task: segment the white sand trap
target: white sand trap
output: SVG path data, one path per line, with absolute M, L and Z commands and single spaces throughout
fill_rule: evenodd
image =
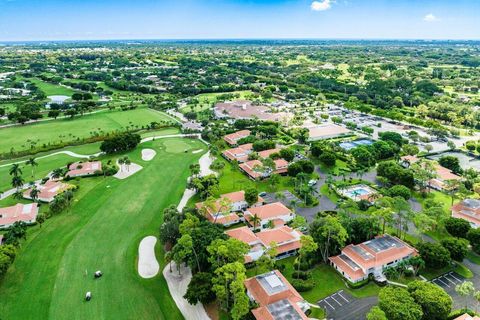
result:
M 203 149 L 200 149 L 192 151 L 193 154 L 199 153 L 203 151 Z
M 186 188 L 180 202 L 177 207 L 178 212 L 179 211 L 182 211 L 191 197 L 192 197 L 196 194 L 195 190 Z
M 142 149 L 141 153 L 142 155 L 142 160 L 147 161 L 151 161 L 156 155 L 156 151 L 152 149 Z
M 129 165 L 128 166 L 124 164 L 123 165 L 119 165 L 117 161 L 118 168 L 119 167 L 120 168 L 118 172 L 112 177 L 114 177 L 118 179 L 125 179 L 139 171 L 144 167 L 134 163 L 132 163 Z
M 159 267 L 160 267 L 155 255 L 155 250 L 154 250 L 157 239 L 155 236 L 148 236 L 143 238 L 139 245 L 139 249 L 138 252 L 139 256 L 138 263 L 138 269 L 139 275 L 143 278 L 151 278 L 157 275 L 159 271 Z
M 212 163 L 214 158 L 210 157 L 210 152 L 208 152 L 202 156 L 199 160 L 200 170 L 200 175 L 202 176 L 206 176 L 212 174 L 217 175 L 217 173 L 209 168 Z

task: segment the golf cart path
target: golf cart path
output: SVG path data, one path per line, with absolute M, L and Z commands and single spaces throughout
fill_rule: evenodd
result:
M 102 152 L 100 152 L 93 154 L 87 154 L 85 155 L 66 150 L 62 151 L 59 151 L 46 155 L 35 158 L 35 160 L 37 160 L 46 158 L 61 154 L 64 154 L 75 158 L 86 159 L 90 158 L 91 157 L 96 157 L 102 154 Z M 0 165 L 0 167 L 3 167 L 10 166 L 13 164 L 20 164 L 25 162 L 25 160 L 21 160 L 23 161 L 19 161 L 11 163 Z
M 201 156 L 200 160 L 199 158 L 200 171 L 199 175 L 202 176 L 206 176 L 212 174 L 217 175 L 217 173 L 209 168 L 212 163 L 213 159 L 210 155 L 210 151 L 208 151 L 208 152 Z M 190 189 L 186 188 L 184 192 L 182 197 L 177 207 L 178 212 L 183 210 L 183 209 L 186 205 L 191 197 L 192 197 L 196 194 L 195 190 Z
M 147 236 L 140 241 L 138 252 L 139 256 L 138 263 L 138 272 L 141 277 L 147 279 L 154 277 L 158 274 L 160 267 L 155 255 L 155 245 L 158 239 L 154 236 Z
M 165 266 L 163 273 L 167 283 L 170 293 L 178 308 L 181 312 L 185 319 L 206 320 L 210 320 L 210 319 L 201 303 L 194 305 L 189 304 L 187 300 L 183 298 L 186 292 L 192 276 L 190 268 L 184 266 L 180 266 L 180 275 L 176 265 L 174 262 L 170 262 L 172 271 L 170 273 L 170 265 Z

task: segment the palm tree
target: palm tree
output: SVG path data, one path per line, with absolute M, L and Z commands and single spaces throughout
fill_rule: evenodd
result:
M 120 165 L 120 169 L 123 173 L 123 165 L 125 162 L 124 158 L 119 158 L 118 160 L 118 164 Z
M 19 192 L 20 188 L 24 185 L 24 181 L 22 177 L 20 176 L 13 176 L 12 179 L 12 183 L 11 181 L 12 187 L 13 187 L 17 189 L 17 192 Z
M 20 176 L 22 173 L 22 171 L 19 164 L 17 163 L 13 163 L 9 171 L 9 174 L 12 176 Z
M 30 196 L 32 200 L 32 201 L 36 202 L 36 201 L 38 198 L 40 192 L 37 187 L 33 187 L 30 192 Z
M 129 158 L 127 157 L 125 157 L 124 162 L 127 167 L 127 172 L 129 171 L 129 167 L 131 164 L 131 162 Z
M 62 176 L 63 172 L 63 170 L 59 168 L 52 170 L 51 178 L 52 177 L 54 179 L 58 179 Z
M 255 214 L 250 218 L 250 222 L 253 223 L 254 231 L 257 229 L 257 226 L 261 221 L 260 217 L 256 214 Z

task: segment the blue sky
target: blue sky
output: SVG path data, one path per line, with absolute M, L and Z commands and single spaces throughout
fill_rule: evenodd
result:
M 91 39 L 187 39 L 238 38 L 310 38 L 401 39 L 480 39 L 480 0 L 288 0 L 80 0 L 0 0 L 0 40 L 68 40 Z

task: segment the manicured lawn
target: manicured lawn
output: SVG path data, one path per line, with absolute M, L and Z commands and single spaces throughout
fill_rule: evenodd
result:
M 323 163 L 319 162 L 318 163 L 322 172 L 336 176 L 341 175 L 342 172 L 350 172 L 350 170 L 348 167 L 347 163 L 341 160 L 337 159 L 335 165 L 336 166 L 325 166 Z
M 426 198 L 424 198 L 417 192 L 414 193 L 414 198 L 418 200 L 418 202 L 422 204 L 422 207 L 426 199 L 431 199 L 435 201 L 437 203 L 442 203 L 445 210 L 449 210 L 452 204 L 451 201 L 451 197 L 448 195 L 444 193 L 437 191 L 433 190 L 429 192 L 428 191 Z
M 281 176 L 279 184 L 273 188 L 270 184 L 268 179 L 259 181 L 254 181 L 250 179 L 238 168 L 232 168 L 232 164 L 220 156 L 217 158 L 225 163 L 225 167 L 220 173 L 219 179 L 220 185 L 220 192 L 221 194 L 240 190 L 244 190 L 249 187 L 256 187 L 259 192 L 265 191 L 270 192 L 274 192 L 282 190 L 288 190 L 293 193 L 294 185 L 293 187 L 292 178 L 287 176 Z
M 76 92 L 76 91 L 66 87 L 46 82 L 43 81 L 39 79 L 30 78 L 25 80 L 29 81 L 37 86 L 40 90 L 44 92 L 46 96 L 57 95 L 72 96 L 72 94 Z
M 196 108 L 195 107 L 193 111 L 198 112 L 211 108 L 212 104 L 212 103 L 216 102 L 216 98 L 221 95 L 226 94 L 237 94 L 239 95 L 239 99 L 245 99 L 249 96 L 252 95 L 252 91 L 247 90 L 245 91 L 239 91 L 219 93 L 210 93 L 200 94 L 195 97 L 199 102 L 199 103 Z M 191 111 L 190 105 L 189 107 L 188 105 L 184 107 L 179 110 L 184 113 L 187 112 Z
M 474 252 L 473 251 L 469 251 L 466 258 L 472 262 L 476 264 L 479 264 L 480 266 L 480 256 Z
M 422 275 L 429 280 L 431 280 L 435 278 L 448 272 L 453 271 L 454 267 L 452 266 L 446 266 L 446 267 L 438 269 L 432 269 L 428 268 L 421 271 L 420 272 L 421 276 Z
M 91 136 L 93 132 L 110 132 L 134 125 L 140 126 L 149 124 L 154 121 L 169 121 L 171 120 L 161 113 L 144 108 L 125 111 L 112 111 L 95 113 L 72 119 L 60 119 L 22 126 L 18 126 L 0 129 L 0 134 L 2 137 L 2 142 L 0 142 L 0 153 L 4 153 L 9 152 L 12 148 L 16 151 L 30 149 L 32 141 L 38 146 L 45 144 L 65 143 L 83 138 L 87 138 Z
M 468 279 L 473 277 L 473 274 L 471 270 L 467 268 L 464 264 L 460 263 L 457 263 L 457 265 L 455 269 L 453 270 L 465 278 L 467 278 Z
M 170 296 L 164 278 L 160 275 L 148 280 L 139 277 L 136 268 L 138 244 L 145 235 L 157 235 L 162 219 L 162 209 L 169 205 L 177 204 L 185 188 L 189 165 L 197 161 L 202 153 L 194 154 L 190 151 L 205 148 L 201 142 L 194 140 L 172 139 L 183 146 L 181 150 L 170 148 L 164 139 L 142 144 L 142 148 L 154 148 L 158 155 L 150 162 L 141 161 L 141 147 L 128 154 L 132 161 L 143 166 L 142 170 L 125 180 L 117 180 L 112 177 L 83 178 L 70 210 L 48 220 L 41 228 L 33 227 L 14 264 L 0 284 L 0 296 L 12 298 L 1 300 L 0 313 L 3 319 L 183 319 Z M 156 249 L 158 261 L 164 265 L 161 245 L 157 245 Z M 99 280 L 93 280 L 92 272 L 102 269 L 104 276 Z M 92 291 L 93 300 L 87 304 L 83 299 L 86 291 Z M 188 152 L 184 152 L 185 145 L 189 145 Z

